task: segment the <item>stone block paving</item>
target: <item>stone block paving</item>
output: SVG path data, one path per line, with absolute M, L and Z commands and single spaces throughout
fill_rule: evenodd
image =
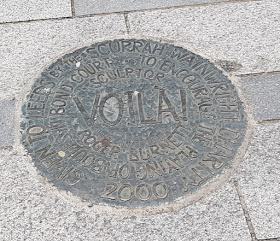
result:
M 214 0 L 148 1 L 107 1 L 74 0 L 22 1 L 1 1 L 0 26 L 0 74 L 0 184 L 0 240 L 169 240 L 228 240 L 267 240 L 276 241 L 280 240 L 280 141 L 280 51 L 280 4 L 279 0 L 241 1 Z M 226 70 L 231 77 L 236 79 L 254 117 L 254 131 L 247 151 L 234 176 L 223 187 L 177 213 L 172 212 L 150 216 L 124 216 L 92 212 L 90 208 L 77 206 L 48 185 L 37 172 L 18 143 L 15 114 L 21 110 L 16 106 L 21 100 L 24 92 L 43 68 L 56 58 L 73 48 L 87 44 L 103 38 L 110 38 L 121 35 L 150 36 L 182 43 L 206 56 Z M 6 148 L 14 145 L 13 149 Z

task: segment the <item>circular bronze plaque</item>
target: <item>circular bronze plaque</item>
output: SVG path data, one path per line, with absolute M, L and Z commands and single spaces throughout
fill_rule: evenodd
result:
M 209 61 L 183 48 L 162 42 L 140 39 L 117 39 L 97 43 L 77 50 L 62 57 L 46 69 L 34 83 L 23 106 L 22 140 L 37 169 L 54 185 L 94 204 L 109 204 L 113 206 L 146 207 L 174 201 L 179 198 L 194 194 L 212 179 L 232 166 L 235 157 L 245 135 L 247 123 L 243 106 L 231 81 Z

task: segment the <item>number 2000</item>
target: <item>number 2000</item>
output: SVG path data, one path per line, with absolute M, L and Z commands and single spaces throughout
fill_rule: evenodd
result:
M 101 198 L 104 198 L 113 200 L 118 199 L 122 201 L 128 201 L 134 198 L 134 197 L 142 201 L 146 201 L 150 200 L 153 196 L 157 198 L 158 199 L 163 199 L 167 197 L 168 195 L 168 190 L 166 184 L 163 182 L 158 182 L 151 185 L 143 183 L 136 186 L 132 186 L 131 184 L 119 184 L 115 183 L 111 182 L 113 183 L 107 183 L 104 191 L 101 195 L 100 193 Z

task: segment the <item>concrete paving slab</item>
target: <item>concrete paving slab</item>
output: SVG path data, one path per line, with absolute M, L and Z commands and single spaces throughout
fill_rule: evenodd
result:
M 55 18 L 68 17 L 72 16 L 71 5 L 71 0 L 11 0 L 7 1 L 5 0 L 1 0 L 0 3 L 1 8 L 0 15 L 0 23 L 9 22 L 13 22 L 30 20 L 41 19 Z
M 123 15 L 114 14 L 109 16 L 102 16 L 87 18 L 56 20 L 45 21 L 24 23 L 0 25 L 0 34 L 1 38 L 0 53 L 2 63 L 0 67 L 0 99 L 4 99 L 11 98 L 17 95 L 25 84 L 34 78 L 40 71 L 45 66 L 51 62 L 55 58 L 72 48 L 76 47 L 84 43 L 90 43 L 99 38 L 108 37 L 115 35 L 123 35 L 126 31 Z
M 264 239 L 280 237 L 280 183 L 279 179 L 280 167 L 279 157 L 280 151 L 280 126 L 279 122 L 274 124 L 257 125 L 257 127 L 250 146 L 245 156 L 244 161 L 239 169 L 237 177 L 242 195 L 243 194 L 255 231 L 256 235 L 258 239 Z
M 231 183 L 226 184 L 223 188 L 195 204 L 184 209 L 177 213 L 168 213 L 151 216 L 119 216 L 111 214 L 104 214 L 92 212 L 89 208 L 82 208 L 64 199 L 45 184 L 31 166 L 26 157 L 22 156 L 21 152 L 18 148 L 17 152 L 4 150 L 0 151 L 0 168 L 1 172 L 0 179 L 0 223 L 1 229 L 0 236 L 1 240 L 24 240 L 104 240 L 111 241 L 156 240 L 176 241 L 181 240 L 214 240 L 249 241 L 250 237 L 236 191 Z
M 246 97 L 250 103 L 249 103 L 253 110 L 254 116 L 255 116 L 255 120 L 259 121 L 268 120 L 280 119 L 280 74 L 270 74 L 268 75 L 252 76 L 241 78 L 239 82 L 242 88 L 245 93 Z
M 211 57 L 218 62 L 223 61 L 229 61 L 233 62 L 232 66 L 236 66 L 231 72 L 239 74 L 280 70 L 280 54 L 278 50 L 280 47 L 279 36 L 280 38 L 280 2 L 277 0 L 268 0 L 270 1 L 232 3 L 209 6 L 203 6 L 192 8 L 184 8 L 169 10 L 161 10 L 131 13 L 127 16 L 130 23 L 130 30 L 131 34 L 141 34 L 147 36 L 159 37 L 182 42 Z
M 172 0 L 152 0 L 148 1 L 142 0 L 138 1 L 132 0 L 121 0 L 117 1 L 111 0 L 93 0 L 95 1 L 89 0 L 75 0 L 74 2 L 75 12 L 77 16 L 92 14 L 104 13 L 119 12 L 130 11 L 150 9 L 170 7 L 188 5 L 203 4 L 207 3 L 224 2 L 231 1 L 229 0 Z
M 15 105 L 15 101 L 11 100 L 8 100 L 4 101 L 0 101 L 0 147 L 8 147 L 13 146 L 15 137 L 14 128 Z

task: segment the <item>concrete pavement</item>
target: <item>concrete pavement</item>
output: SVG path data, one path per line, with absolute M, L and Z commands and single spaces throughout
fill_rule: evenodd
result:
M 0 171 L 0 240 L 167 240 L 237 240 L 280 240 L 280 120 L 280 4 L 279 0 L 237 1 L 194 0 L 190 1 L 151 1 L 147 4 L 143 1 L 91 1 L 87 0 L 5 1 L 1 2 L 0 25 L 0 74 Z M 72 196 L 50 185 L 37 171 L 23 149 L 19 141 L 20 135 L 18 127 L 23 96 L 43 69 L 56 59 L 72 49 L 104 39 L 111 39 L 118 36 L 143 36 L 161 39 L 185 45 L 204 56 L 208 57 L 228 74 L 242 95 L 252 116 L 251 135 L 247 138 L 248 146 L 240 158 L 241 162 L 236 171 L 220 188 L 196 202 L 176 212 L 171 211 L 152 215 L 123 215 L 112 212 L 101 212 L 96 208 L 81 204 Z

